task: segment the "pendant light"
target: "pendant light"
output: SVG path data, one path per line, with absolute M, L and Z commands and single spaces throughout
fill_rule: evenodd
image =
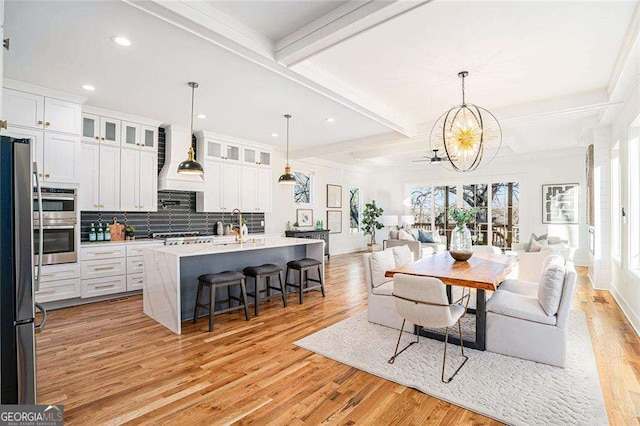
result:
M 466 102 L 465 95 L 465 78 L 470 74 L 466 71 L 462 71 L 457 74 L 462 79 L 462 103 L 448 110 L 438 119 L 432 129 L 430 137 L 431 150 L 443 149 L 446 154 L 446 164 L 451 166 L 457 172 L 469 172 L 477 169 L 482 162 L 487 148 L 495 149 L 490 159 L 483 164 L 487 164 L 495 158 L 502 144 L 502 133 L 500 125 L 496 118 L 490 111 L 476 105 Z
M 284 174 L 279 177 L 278 183 L 283 184 L 293 185 L 296 181 L 295 177 L 292 173 L 291 168 L 289 162 L 289 121 L 292 115 L 289 114 L 284 115 L 287 122 L 287 135 L 286 158 L 286 162 Z
M 196 162 L 194 157 L 195 153 L 193 148 L 194 147 L 190 146 L 187 159 L 179 164 L 177 172 L 183 174 L 189 174 L 202 175 L 204 172 L 202 167 L 200 163 Z M 189 140 L 190 145 L 191 145 L 191 140 L 193 133 L 194 101 L 194 96 L 195 88 L 199 87 L 199 84 L 196 82 L 189 82 L 188 85 L 192 88 L 191 103 L 191 112 Z

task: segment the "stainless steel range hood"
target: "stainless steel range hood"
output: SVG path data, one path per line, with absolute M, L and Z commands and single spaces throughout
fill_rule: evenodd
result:
M 169 126 L 165 128 L 166 141 L 165 154 L 165 162 L 158 178 L 158 190 L 194 192 L 204 192 L 204 181 L 202 175 L 182 174 L 177 172 L 179 164 L 187 158 L 188 151 L 191 146 L 192 138 L 189 129 L 175 126 Z

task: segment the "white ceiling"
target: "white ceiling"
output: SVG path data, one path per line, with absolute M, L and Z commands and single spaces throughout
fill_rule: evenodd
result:
M 4 53 L 4 73 L 5 77 L 90 97 L 86 104 L 160 120 L 164 122 L 189 127 L 190 90 L 186 83 L 192 80 L 201 83 L 196 92 L 196 112 L 206 114 L 208 119 L 195 121 L 195 130 L 202 129 L 274 145 L 284 150 L 285 138 L 285 113 L 291 113 L 291 145 L 295 149 L 389 132 L 388 128 L 352 110 L 293 81 L 126 4 L 122 2 L 91 2 L 7 1 L 5 5 L 5 37 L 11 37 L 11 50 Z M 135 43 L 129 48 L 119 47 L 109 40 L 116 34 L 128 36 Z M 80 88 L 84 83 L 96 86 L 95 92 L 87 92 Z M 326 123 L 327 116 L 335 118 L 335 123 Z M 280 133 L 278 139 L 271 136 L 272 132 Z
M 466 70 L 471 74 L 466 80 L 467 101 L 492 109 L 570 94 L 606 88 L 637 1 L 439 1 L 435 0 L 370 29 L 314 56 L 309 62 L 330 74 L 339 81 L 405 115 L 417 124 L 434 120 L 447 109 L 461 101 L 459 71 Z
M 287 0 L 269 1 L 265 0 L 229 1 L 207 0 L 208 4 L 226 13 L 276 42 L 342 5 L 348 0 Z
M 123 2 L 5 1 L 5 36 L 11 37 L 11 52 L 5 52 L 5 76 L 89 97 L 88 104 L 156 119 L 172 124 L 188 126 L 190 93 L 185 82 L 195 79 L 201 86 L 196 93 L 196 110 L 209 118 L 195 121 L 196 128 L 284 147 L 284 113 L 292 113 L 292 148 L 297 159 L 312 156 L 343 163 L 377 164 L 388 167 L 410 165 L 413 158 L 428 153 L 427 136 L 432 122 L 446 109 L 460 102 L 459 70 L 468 70 L 467 100 L 492 110 L 503 125 L 504 145 L 501 155 L 575 147 L 585 126 L 592 125 L 608 104 L 607 88 L 630 26 L 638 0 L 580 1 L 433 0 L 418 7 L 420 0 L 394 2 L 282 0 L 273 1 L 145 0 L 129 5 Z M 125 50 L 109 41 L 115 33 L 131 37 L 135 45 Z M 79 87 L 89 82 L 98 89 L 90 94 Z M 416 137 L 406 139 L 392 128 Z M 332 125 L 324 121 L 327 116 L 337 119 Z M 281 50 L 277 41 L 288 40 Z M 290 36 L 304 26 L 305 32 Z

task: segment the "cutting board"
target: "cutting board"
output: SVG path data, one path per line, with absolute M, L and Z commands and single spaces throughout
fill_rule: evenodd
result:
M 113 222 L 114 223 L 109 225 L 109 227 L 111 235 L 111 241 L 124 241 L 125 237 L 124 228 L 126 227 L 122 224 L 118 223 L 116 218 L 114 218 Z

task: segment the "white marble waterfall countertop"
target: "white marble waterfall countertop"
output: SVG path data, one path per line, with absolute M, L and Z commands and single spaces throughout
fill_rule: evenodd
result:
M 152 248 L 150 250 L 176 256 L 179 258 L 185 257 L 227 253 L 273 248 L 315 244 L 323 244 L 324 240 L 298 238 L 276 237 L 258 237 L 248 236 L 243 243 L 231 242 L 222 244 L 218 242 L 214 243 L 190 244 L 164 246 Z

